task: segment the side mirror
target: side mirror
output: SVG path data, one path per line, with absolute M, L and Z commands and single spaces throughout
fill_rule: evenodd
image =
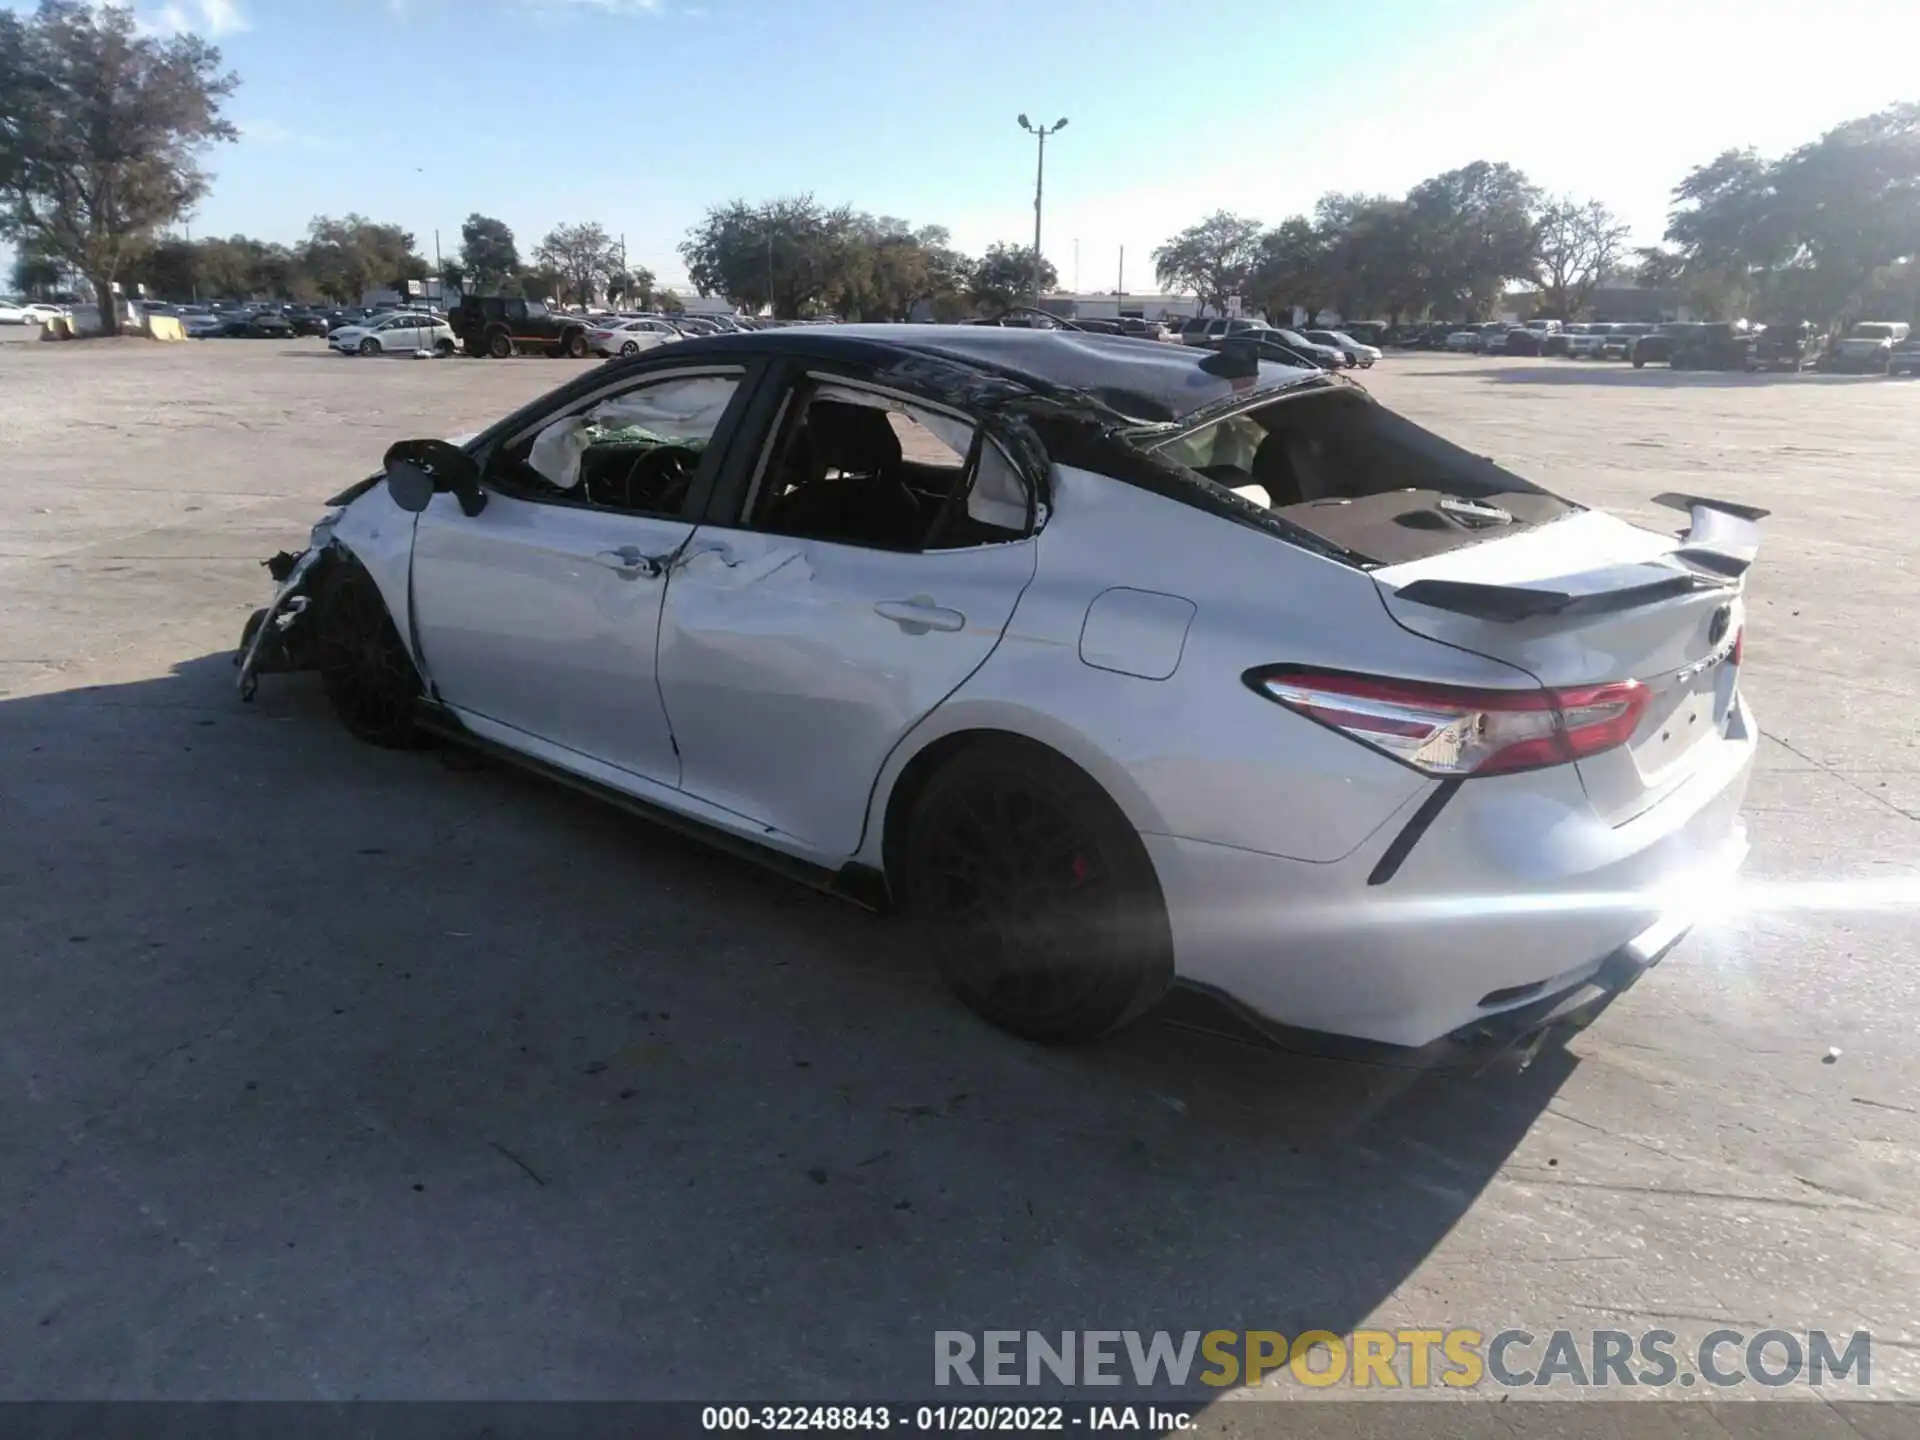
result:
M 459 447 L 440 440 L 410 440 L 396 443 L 385 454 L 384 469 L 389 495 L 397 506 L 413 514 L 424 511 L 438 492 L 454 493 L 466 515 L 477 516 L 486 506 L 486 493 L 478 484 L 479 472 L 474 459 Z

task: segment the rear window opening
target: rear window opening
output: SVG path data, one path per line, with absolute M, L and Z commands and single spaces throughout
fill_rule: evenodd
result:
M 1189 469 L 1345 552 L 1358 564 L 1393 566 L 1552 522 L 1581 508 L 1395 414 L 1356 390 L 1300 392 L 1216 419 L 1146 447 L 1159 456 Z

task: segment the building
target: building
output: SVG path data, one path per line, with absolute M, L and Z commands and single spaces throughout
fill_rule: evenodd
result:
M 1082 318 L 1095 319 L 1129 317 L 1153 320 L 1183 321 L 1199 313 L 1201 306 L 1196 297 L 1189 295 L 1121 292 L 1065 292 L 1041 297 L 1040 308 L 1067 319 Z

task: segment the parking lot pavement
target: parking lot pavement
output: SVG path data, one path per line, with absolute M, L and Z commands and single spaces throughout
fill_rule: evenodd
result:
M 466 431 L 577 371 L 568 361 L 364 361 L 326 356 L 317 341 L 0 347 L 0 968 L 1 1397 L 862 1397 L 930 1393 L 934 1329 L 1348 1329 L 1361 1324 L 1675 1331 L 1689 1345 L 1714 1328 L 1872 1330 L 1874 1394 L 1919 1391 L 1920 950 L 1911 902 L 1920 879 L 1912 458 L 1920 385 L 1802 377 L 1750 382 L 1539 362 L 1391 356 L 1365 383 L 1413 416 L 1577 498 L 1672 526 L 1647 497 L 1678 488 L 1768 505 L 1743 682 L 1769 735 L 1749 803 L 1755 847 L 1741 906 L 1687 942 L 1559 1058 L 1519 1076 L 1433 1077 L 1254 1051 L 1150 1021 L 1100 1049 L 1041 1051 L 990 1032 L 948 1001 L 901 930 L 511 771 L 357 746 L 332 724 L 309 677 L 268 677 L 254 706 L 236 702 L 227 652 L 268 585 L 258 559 L 301 542 L 325 495 L 371 470 L 391 439 Z

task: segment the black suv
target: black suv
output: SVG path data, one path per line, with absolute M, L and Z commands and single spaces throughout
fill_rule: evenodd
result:
M 584 358 L 588 353 L 587 326 L 583 317 L 550 310 L 544 302 L 504 297 L 464 297 L 447 318 L 469 355 L 507 358 L 523 350 L 536 350 L 552 357 Z

